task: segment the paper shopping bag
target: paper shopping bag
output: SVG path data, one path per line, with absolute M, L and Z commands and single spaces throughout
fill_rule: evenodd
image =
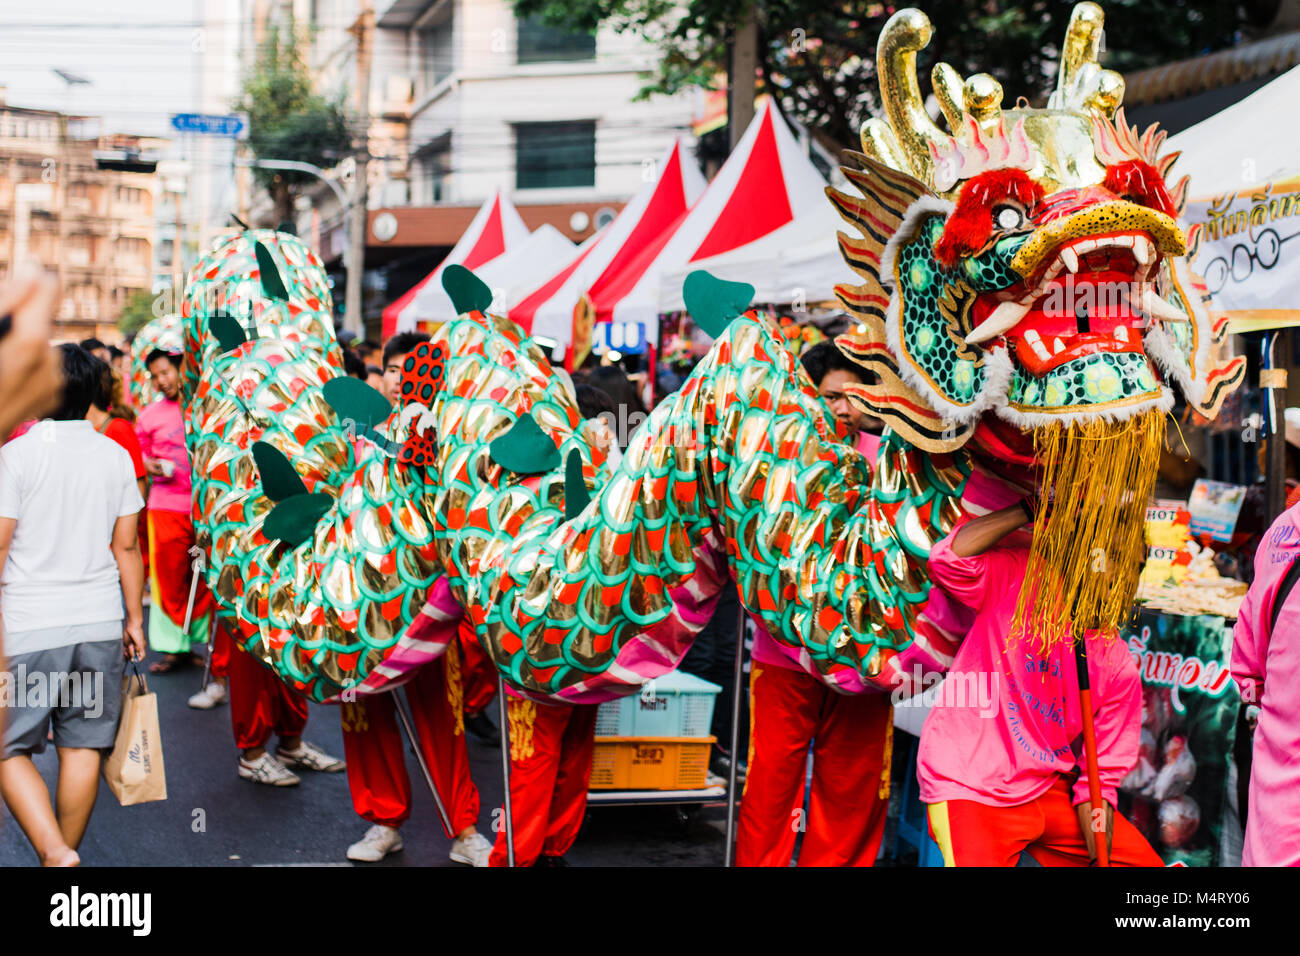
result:
M 124 677 L 121 717 L 113 750 L 103 763 L 103 775 L 109 788 L 123 806 L 163 800 L 167 798 L 164 766 L 156 695 L 149 693 L 139 669 L 133 667 L 134 673 Z

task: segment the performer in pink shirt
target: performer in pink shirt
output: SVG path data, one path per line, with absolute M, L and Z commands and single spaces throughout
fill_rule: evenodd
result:
M 798 861 L 799 866 L 873 866 L 883 837 L 889 801 L 889 768 L 892 750 L 892 711 L 889 698 L 877 692 L 842 693 L 809 672 L 794 649 L 780 644 L 758 626 L 753 646 L 750 685 L 751 716 L 746 778 L 738 821 L 736 860 L 738 866 L 789 866 L 799 833 L 803 834 Z M 861 417 L 843 391 L 847 384 L 863 384 L 862 370 L 828 341 L 806 349 L 799 359 L 850 443 L 857 441 Z M 805 815 L 806 768 L 810 749 L 813 757 L 812 781 Z
M 1022 530 L 1032 509 L 1019 503 L 964 522 L 931 550 L 929 565 L 932 580 L 956 601 L 976 610 L 973 625 L 958 650 L 923 729 L 918 758 L 920 797 L 929 807 L 930 830 L 948 865 L 1014 866 L 1024 850 L 1042 865 L 1086 865 L 1096 857 L 1082 742 L 1082 718 L 1074 649 L 1069 641 L 1057 641 L 1043 653 L 1039 634 L 1028 633 L 1012 638 L 1012 623 L 1030 552 L 1030 536 Z M 1161 866 L 1161 860 L 1133 825 L 1114 812 L 1118 784 L 1137 761 L 1141 718 L 1141 687 L 1135 662 L 1117 637 L 1088 632 L 1085 639 L 1097 740 L 1099 777 L 1106 808 L 1105 826 L 1112 866 Z
M 1300 763 L 1294 757 L 1300 750 L 1300 697 L 1294 690 L 1300 683 L 1300 593 L 1279 594 L 1287 572 L 1300 557 L 1300 504 L 1280 514 L 1263 538 L 1255 557 L 1255 578 L 1241 606 L 1234 634 L 1231 669 L 1245 703 L 1260 705 L 1258 724 L 1254 732 L 1248 806 L 1242 863 L 1247 866 L 1300 866 Z
M 191 515 L 191 470 L 179 400 L 179 354 L 156 349 L 147 357 L 147 367 L 163 398 L 141 410 L 135 425 L 150 482 L 147 506 L 149 573 L 152 607 L 149 617 L 149 645 L 166 656 L 150 668 L 157 673 L 170 670 L 185 660 L 195 643 L 206 643 L 210 618 L 215 606 L 201 574 L 188 633 L 183 628 L 192 574 L 190 549 L 196 543 Z

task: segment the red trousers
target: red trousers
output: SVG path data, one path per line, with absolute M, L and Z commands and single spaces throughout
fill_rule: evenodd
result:
M 232 649 L 235 645 L 234 640 L 224 624 L 218 620 L 212 630 L 210 654 L 211 665 L 210 670 L 211 678 L 220 679 L 228 677 L 231 654 Z
M 516 867 L 532 866 L 540 856 L 563 856 L 576 840 L 584 816 L 592 764 L 597 708 L 593 705 L 540 704 L 532 700 L 511 699 L 507 702 L 511 766 L 510 789 Z M 502 868 L 508 863 L 505 823 L 502 815 L 489 865 Z
M 993 807 L 967 800 L 953 800 L 928 805 L 929 828 L 944 857 L 946 866 L 1015 866 L 1021 852 L 1026 851 L 1042 866 L 1088 866 L 1090 861 L 1068 782 L 1061 777 L 1046 793 L 1024 804 L 1006 807 Z M 1163 862 L 1133 825 L 1117 812 L 1114 817 L 1110 865 L 1115 866 L 1163 866 Z
M 145 585 L 145 594 L 149 593 L 150 567 L 149 557 L 150 552 L 147 511 L 140 515 L 138 523 L 138 544 L 141 555 Z
M 186 513 L 166 511 L 149 511 L 146 523 L 152 522 L 152 531 L 146 530 L 147 546 L 152 548 L 152 574 L 158 583 L 158 595 L 165 615 L 178 627 L 183 625 L 192 576 L 192 557 L 188 550 L 196 544 L 195 530 L 190 515 Z M 196 622 L 215 610 L 215 602 L 203 576 L 199 574 L 191 620 Z
M 851 696 L 838 694 L 803 672 L 755 662 L 751 671 L 751 726 L 747 774 L 739 816 L 736 861 L 739 866 L 789 866 L 799 832 L 804 832 L 798 866 L 871 866 L 876 859 L 883 836 L 889 801 L 889 768 L 892 744 L 892 710 L 888 697 L 874 693 Z M 808 811 L 803 813 L 806 765 L 810 744 L 813 752 L 813 774 Z
M 493 699 L 497 691 L 497 671 L 490 657 L 478 642 L 472 628 L 462 627 L 457 634 L 462 653 L 464 684 L 464 712 L 468 715 L 477 714 L 484 710 Z
M 264 747 L 273 733 L 282 738 L 301 736 L 308 719 L 307 700 L 280 681 L 273 671 L 246 652 L 235 646 L 232 639 L 226 634 L 227 672 L 230 709 L 236 746 L 242 750 Z M 218 634 L 224 632 L 224 627 L 217 627 Z
M 469 827 L 477 825 L 480 810 L 479 793 L 471 777 L 463 720 L 463 686 L 458 642 L 450 642 L 442 659 L 423 666 L 405 686 L 415 732 L 438 793 L 448 813 L 453 829 L 447 838 L 453 838 Z M 391 694 L 384 693 L 340 705 L 349 786 L 355 811 L 369 822 L 397 828 L 411 816 L 412 790 L 404 756 L 405 744 Z

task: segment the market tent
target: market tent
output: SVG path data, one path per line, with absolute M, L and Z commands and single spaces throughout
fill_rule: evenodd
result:
M 704 190 L 704 178 L 679 140 L 670 147 L 658 165 L 658 174 L 638 191 L 619 214 L 602 232 L 585 243 L 577 255 L 543 283 L 531 290 L 521 283 L 518 299 L 509 303 L 509 317 L 533 334 L 547 336 L 561 343 L 570 342 L 574 308 L 587 290 L 601 285 L 608 276 L 622 272 L 630 263 L 648 255 L 652 258 L 672 235 L 675 227 Z
M 528 333 L 546 335 L 551 327 L 558 327 L 562 313 L 562 303 L 567 300 L 571 280 L 587 259 L 609 234 L 612 222 L 574 248 L 568 258 L 547 276 L 542 277 L 540 286 L 536 281 L 529 283 L 516 283 L 508 290 L 506 303 L 507 315 Z M 536 318 L 540 306 L 547 306 L 548 319 L 544 321 L 540 332 L 536 331 Z M 580 293 L 573 293 L 573 301 L 575 304 Z
M 824 252 L 834 246 L 836 218 L 824 193 L 826 182 L 809 160 L 770 99 L 761 108 L 726 163 L 662 248 L 653 254 L 643 254 L 618 273 L 606 276 L 589 290 L 598 321 L 643 323 L 650 342 L 656 341 L 659 315 L 681 305 L 679 295 L 670 304 L 661 294 L 666 275 L 683 275 L 707 262 L 768 237 L 771 244 L 757 249 L 771 261 L 779 248 L 795 237 L 807 247 L 810 237 L 826 229 Z M 791 228 L 785 237 L 776 235 L 785 227 Z
M 545 223 L 505 253 L 474 269 L 475 275 L 493 290 L 492 311 L 504 311 L 510 289 L 521 285 L 534 285 L 552 275 L 554 271 L 572 258 L 577 246 L 555 227 Z M 439 283 L 437 287 L 438 297 L 423 292 L 424 300 L 416 299 L 421 320 L 436 323 L 450 321 L 456 317 L 455 309 Z
M 411 290 L 384 310 L 382 330 L 384 339 L 399 331 L 414 331 L 420 321 L 441 321 L 434 317 L 445 314 L 453 308 L 439 280 L 443 269 L 450 264 L 460 264 L 475 271 L 516 247 L 528 238 L 529 232 L 513 203 L 499 189 L 484 202 L 467 229 L 438 267 Z
M 1300 129 L 1282 119 L 1293 114 L 1300 97 L 1300 67 L 1296 67 L 1234 105 L 1167 140 L 1166 149 L 1183 151 L 1170 174 L 1171 185 L 1185 174 L 1190 176 L 1188 205 L 1184 215 L 1188 223 L 1201 229 L 1201 247 L 1192 266 L 1204 277 L 1216 312 L 1227 312 L 1234 332 L 1300 324 Z
M 795 219 L 766 236 L 722 254 L 691 262 L 684 267 L 665 271 L 660 283 L 660 309 L 665 313 L 684 309 L 682 290 L 687 274 L 702 268 L 720 279 L 747 283 L 755 287 L 754 303 L 803 305 L 836 300 L 835 286 L 844 283 L 854 284 L 859 281 L 845 261 L 836 237 L 844 224 L 829 201 L 797 215 Z

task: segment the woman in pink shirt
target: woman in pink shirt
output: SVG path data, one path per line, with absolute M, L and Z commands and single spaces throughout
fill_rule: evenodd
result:
M 1300 504 L 1287 509 L 1271 526 L 1261 542 L 1254 561 L 1255 578 L 1241 606 L 1234 632 L 1231 672 L 1241 691 L 1243 703 L 1260 705 L 1258 723 L 1253 736 L 1248 808 L 1242 863 L 1247 866 L 1300 866 L 1300 761 L 1300 697 L 1294 690 L 1300 683 L 1300 587 L 1278 600 L 1279 588 L 1293 563 L 1300 559 Z
M 1094 830 L 1089 825 L 1089 793 L 1083 758 L 1080 697 L 1074 652 L 1069 641 L 1057 640 L 1045 654 L 1037 633 L 1011 638 L 1012 624 L 1029 557 L 1029 507 L 1019 503 L 965 522 L 934 547 L 928 560 L 932 580 L 956 601 L 975 610 L 975 618 L 944 681 L 929 692 L 936 699 L 922 733 L 917 765 L 921 800 L 929 805 L 930 829 L 948 865 L 1015 865 L 1022 850 L 1044 865 L 1086 865 L 1095 858 Z M 1118 784 L 1137 761 L 1142 698 L 1137 667 L 1122 641 L 1090 632 L 1085 636 L 1098 750 L 1098 765 L 1111 865 L 1163 865 L 1159 857 L 1128 820 L 1114 814 Z
M 186 443 L 179 397 L 179 354 L 156 349 L 147 356 L 147 368 L 163 397 L 140 412 L 135 425 L 146 469 L 151 478 L 147 504 L 148 565 L 152 607 L 149 616 L 149 642 L 153 650 L 164 653 L 164 659 L 151 665 L 150 670 L 156 673 L 167 672 L 187 661 L 195 644 L 205 643 L 215 605 L 202 575 L 198 577 L 189 630 L 184 630 L 186 611 L 193 572 L 190 550 L 196 543 L 191 514 L 191 465 Z M 194 656 L 193 663 L 202 664 L 202 659 Z

